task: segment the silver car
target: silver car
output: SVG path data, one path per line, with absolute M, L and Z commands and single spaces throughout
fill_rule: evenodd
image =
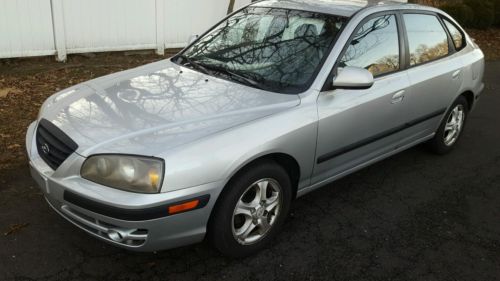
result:
M 482 52 L 456 21 L 438 9 L 408 4 L 361 4 L 342 1 L 281 1 L 269 0 L 251 4 L 224 19 L 172 58 L 88 81 L 55 94 L 44 103 L 36 121 L 29 126 L 26 142 L 32 176 L 40 186 L 49 205 L 64 218 L 92 235 L 117 246 L 138 251 L 155 251 L 202 241 L 205 237 L 220 251 L 229 256 L 246 256 L 263 248 L 278 235 L 294 199 L 355 171 L 423 142 L 439 154 L 447 153 L 457 144 L 468 115 L 475 105 L 483 89 L 484 58 Z

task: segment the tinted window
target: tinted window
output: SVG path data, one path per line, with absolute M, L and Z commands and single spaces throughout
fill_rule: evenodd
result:
M 454 45 L 457 50 L 459 50 L 463 48 L 465 44 L 464 36 L 462 32 L 452 23 L 446 19 L 443 19 L 443 20 L 447 27 L 453 40 Z
M 314 78 L 314 73 L 318 70 L 346 19 L 342 17 L 305 11 L 269 8 L 250 7 L 240 11 L 221 23 L 182 53 L 175 61 L 186 66 L 196 67 L 210 74 L 255 87 L 277 92 L 288 93 L 299 93 L 308 88 Z
M 432 15 L 412 14 L 405 14 L 404 19 L 408 37 L 410 54 L 410 65 L 416 65 L 437 59 L 445 56 L 449 53 L 448 38 L 446 33 L 437 17 Z
M 364 68 L 368 70 L 375 76 L 399 70 L 399 45 L 396 19 L 394 15 L 384 15 L 386 16 L 377 17 L 369 20 L 360 27 L 339 64 L 340 67 L 348 66 L 352 66 Z

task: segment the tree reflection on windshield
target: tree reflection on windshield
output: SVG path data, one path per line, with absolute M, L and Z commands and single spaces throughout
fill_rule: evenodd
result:
M 345 18 L 317 13 L 303 11 L 269 8 L 246 8 L 220 24 L 179 56 L 173 61 L 196 68 L 196 64 L 210 70 L 213 74 L 251 86 L 286 93 L 297 93 L 303 91 L 309 87 L 314 74 L 318 69 L 338 33 L 345 22 Z

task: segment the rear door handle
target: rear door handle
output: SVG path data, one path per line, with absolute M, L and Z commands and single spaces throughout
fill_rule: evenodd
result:
M 455 71 L 452 75 L 452 78 L 455 79 L 456 79 L 460 76 L 461 70 L 459 70 Z
M 405 90 L 403 90 L 396 92 L 393 96 L 391 102 L 393 104 L 399 103 L 402 102 L 405 96 Z

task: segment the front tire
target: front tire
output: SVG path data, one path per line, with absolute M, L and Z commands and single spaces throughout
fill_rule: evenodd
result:
M 461 96 L 458 97 L 450 108 L 442 122 L 433 139 L 429 140 L 429 146 L 432 151 L 437 154 L 445 154 L 449 152 L 453 149 L 460 138 L 462 132 L 463 132 L 468 114 L 468 110 L 469 106 L 467 101 L 465 97 Z
M 258 162 L 246 168 L 230 181 L 219 198 L 209 223 L 207 233 L 208 239 L 213 246 L 226 256 L 235 257 L 243 257 L 251 255 L 266 247 L 276 236 L 280 231 L 289 212 L 292 199 L 292 187 L 290 179 L 285 169 L 272 161 Z

